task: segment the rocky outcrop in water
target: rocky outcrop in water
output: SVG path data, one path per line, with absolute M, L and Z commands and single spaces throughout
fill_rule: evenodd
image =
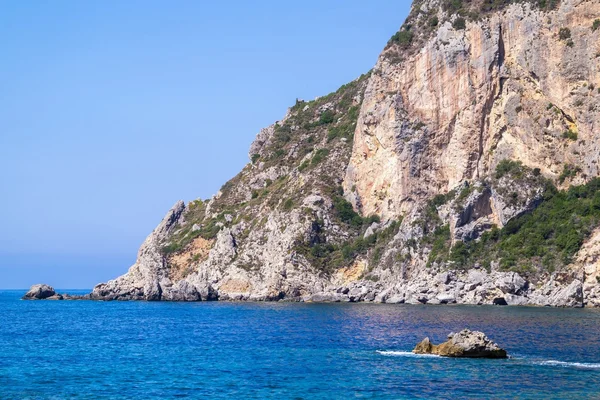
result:
M 45 284 L 38 284 L 31 286 L 28 292 L 24 295 L 22 299 L 27 300 L 40 300 L 49 299 L 57 295 L 53 287 Z
M 567 307 L 600 306 L 600 215 L 600 190 L 593 179 L 598 176 L 600 109 L 600 29 L 594 29 L 594 21 L 600 18 L 600 2 L 581 0 L 552 1 L 543 7 L 536 1 L 475 2 L 436 0 L 418 0 L 401 31 L 390 40 L 372 71 L 331 94 L 309 102 L 298 100 L 280 121 L 260 131 L 250 149 L 250 162 L 211 199 L 177 203 L 141 246 L 136 262 L 124 276 L 96 286 L 89 297 L 101 300 L 201 301 L 210 300 L 369 302 L 425 304 L 495 304 Z M 557 219 L 566 222 L 559 227 L 551 225 Z
M 484 333 L 466 329 L 458 333 L 452 333 L 448 336 L 448 340 L 442 344 L 436 345 L 432 344 L 428 338 L 426 338 L 416 346 L 413 352 L 417 354 L 431 354 L 445 357 L 468 358 L 507 358 L 507 352 L 489 339 Z

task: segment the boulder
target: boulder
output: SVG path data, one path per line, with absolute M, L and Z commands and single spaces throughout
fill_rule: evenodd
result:
M 499 273 L 499 275 L 495 282 L 496 287 L 500 289 L 503 293 L 516 294 L 520 295 L 522 293 L 528 288 L 528 282 L 518 274 L 513 272 L 514 273 Z
M 438 294 L 437 298 L 441 304 L 454 304 L 458 301 L 456 301 L 456 297 L 452 294 L 448 293 Z
M 509 294 L 505 294 L 503 298 L 507 304 L 507 305 L 516 306 L 527 305 L 528 301 L 527 297 Z
M 468 274 L 468 282 L 466 286 L 466 290 L 469 291 L 474 290 L 478 287 L 482 285 L 485 280 L 486 276 L 482 271 L 474 270 L 470 270 Z
M 310 296 L 306 301 L 310 302 L 319 303 L 327 303 L 344 302 L 348 302 L 352 299 L 345 295 L 328 293 L 323 292 L 321 293 L 317 293 Z
M 27 300 L 39 300 L 51 298 L 51 297 L 56 295 L 54 288 L 48 285 L 44 284 L 37 284 L 30 287 L 28 292 L 24 295 L 22 299 Z
M 402 304 L 406 301 L 405 300 L 403 295 L 394 295 L 390 297 L 386 300 L 387 305 L 388 304 Z
M 507 352 L 492 341 L 482 332 L 481 332 L 466 329 L 458 333 L 449 335 L 449 340 L 439 345 L 432 344 L 428 337 L 414 347 L 413 353 L 418 354 L 432 354 L 447 357 L 480 358 L 507 358 Z
M 162 298 L 162 300 L 173 301 L 190 302 L 201 301 L 201 295 L 196 288 L 196 287 L 187 281 L 183 280 L 178 282 L 168 291 L 165 294 Z
M 558 307 L 583 307 L 583 283 L 579 280 L 575 279 L 567 286 L 560 286 L 547 296 L 546 303 L 551 306 Z

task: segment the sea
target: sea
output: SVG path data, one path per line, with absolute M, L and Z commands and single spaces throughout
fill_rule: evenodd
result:
M 20 301 L 25 291 L 0 291 L 0 399 L 471 399 L 600 399 L 600 310 L 486 306 L 449 306 L 358 304 L 244 303 L 214 302 L 189 303 L 144 302 L 44 301 Z M 466 328 L 483 331 L 511 355 L 507 360 L 456 359 L 414 355 L 410 350 L 426 336 L 435 343 L 444 341 L 448 334 Z M 89 291 L 66 290 L 61 292 L 81 294 Z

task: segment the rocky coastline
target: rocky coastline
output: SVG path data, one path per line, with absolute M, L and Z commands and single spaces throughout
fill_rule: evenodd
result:
M 139 249 L 136 262 L 124 275 L 96 286 L 89 295 L 76 298 L 95 300 L 360 302 L 406 304 L 453 304 L 573 307 L 600 307 L 600 136 L 596 128 L 600 125 L 600 28 L 600 3 L 581 0 L 563 0 L 559 2 L 505 1 L 480 9 L 482 2 L 415 0 L 409 17 L 384 48 L 373 70 L 329 95 L 310 101 L 298 100 L 281 120 L 259 132 L 249 151 L 249 163 L 212 198 L 176 203 Z

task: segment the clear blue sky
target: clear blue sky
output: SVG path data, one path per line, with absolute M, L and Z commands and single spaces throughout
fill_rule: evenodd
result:
M 87 288 L 121 274 L 133 263 L 140 243 L 178 199 L 208 198 L 248 162 L 247 150 L 257 131 L 282 117 L 296 98 L 310 99 L 328 93 L 371 69 L 389 37 L 400 27 L 409 10 L 410 0 L 268 1 L 98 1 L 0 1 L 0 188 L 1 229 L 0 234 L 0 288 L 24 288 L 41 281 L 62 288 Z

